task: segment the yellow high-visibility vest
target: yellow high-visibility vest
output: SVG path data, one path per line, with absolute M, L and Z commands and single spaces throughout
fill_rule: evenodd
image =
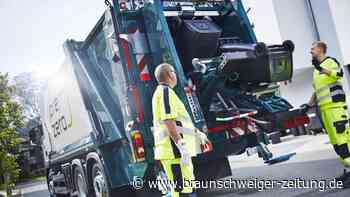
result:
M 330 76 L 326 74 L 322 73 L 315 69 L 313 76 L 313 85 L 316 95 L 317 103 L 319 107 L 324 108 L 328 106 L 332 106 L 333 107 L 337 105 L 341 106 L 345 104 L 345 93 L 341 84 L 342 76 L 341 66 L 332 58 L 328 57 L 321 62 L 320 66 L 332 72 Z
M 171 119 L 176 121 L 178 131 L 185 130 L 195 131 L 195 128 L 192 122 L 191 118 L 182 102 L 178 97 L 172 88 L 165 85 L 158 85 L 153 95 L 152 101 L 153 121 L 153 133 L 155 146 L 154 151 L 156 160 L 167 159 L 172 159 L 181 157 L 180 152 L 171 138 L 167 129 L 163 121 Z M 185 142 L 187 151 L 193 156 L 197 155 L 200 150 L 200 144 L 194 135 L 181 134 Z

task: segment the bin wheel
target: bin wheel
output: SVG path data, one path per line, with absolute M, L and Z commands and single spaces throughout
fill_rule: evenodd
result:
M 293 52 L 295 48 L 295 47 L 294 43 L 290 40 L 285 40 L 282 44 L 284 48 L 286 48 L 288 51 Z
M 255 49 L 255 55 L 258 56 L 262 56 L 268 54 L 268 49 L 265 43 L 261 42 L 260 42 L 256 44 Z

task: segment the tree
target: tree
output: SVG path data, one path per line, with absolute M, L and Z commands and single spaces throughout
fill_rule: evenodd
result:
M 26 127 L 18 131 L 24 143 L 21 144 L 21 151 L 18 159 L 21 170 L 20 178 L 27 178 L 31 176 L 31 168 L 28 164 L 33 157 L 32 153 L 35 152 L 32 150 L 38 147 L 32 146 L 30 134 L 32 130 L 33 125 L 40 125 L 39 102 L 39 93 L 44 79 L 40 78 L 34 73 L 29 73 L 25 72 L 12 77 L 10 82 L 15 88 L 12 94 L 12 98 L 23 107 L 23 113 L 24 120 Z M 37 142 L 36 144 L 41 144 Z M 26 143 L 29 142 L 29 144 Z
M 9 85 L 8 75 L 0 73 L 0 159 L 0 174 L 5 180 L 5 185 L 7 189 L 8 196 L 11 196 L 11 187 L 13 187 L 19 176 L 19 172 L 20 172 L 17 161 L 17 154 L 21 140 L 17 131 L 24 126 L 23 119 L 23 115 L 22 108 L 12 97 L 15 90 L 14 86 Z
M 38 97 L 40 89 L 42 85 L 42 81 L 35 77 L 33 73 L 22 73 L 13 77 L 13 81 L 16 88 L 15 89 L 14 94 L 15 98 L 23 107 L 24 117 L 28 120 L 30 120 L 39 117 L 39 106 Z

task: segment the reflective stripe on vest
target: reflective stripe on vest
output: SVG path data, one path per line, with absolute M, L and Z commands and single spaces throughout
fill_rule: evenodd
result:
M 159 129 L 158 132 L 155 132 L 154 137 L 155 141 L 158 142 L 159 142 L 170 137 L 169 133 L 164 129 L 160 130 L 160 129 L 161 128 L 156 126 L 157 129 Z M 183 134 L 188 134 L 193 133 L 193 136 L 195 136 L 195 129 L 188 128 L 177 126 L 176 127 L 177 131 L 178 131 Z
M 338 89 L 340 90 L 336 90 L 330 93 L 330 95 L 327 95 L 317 98 L 317 103 L 320 104 L 321 102 L 326 100 L 327 99 L 331 99 L 333 97 L 338 95 L 345 96 L 345 94 L 344 90 Z
M 165 129 L 162 129 L 161 125 L 164 126 L 164 121 L 154 121 L 154 130 L 153 134 L 156 142 L 160 142 L 160 141 L 165 139 L 170 136 L 169 135 L 168 131 L 163 127 Z M 193 133 L 193 136 L 195 133 L 195 127 L 190 128 L 179 126 L 176 125 L 176 129 L 180 132 L 186 134 Z M 184 125 L 193 125 L 192 120 L 182 116 L 179 117 L 175 120 L 178 121 L 182 123 Z
M 178 157 L 176 153 L 177 148 L 168 131 L 164 121 L 154 121 L 153 135 L 155 148 L 155 158 L 160 159 L 169 159 Z M 181 134 L 182 138 L 185 142 L 186 149 L 188 150 L 191 156 L 195 156 L 201 152 L 201 148 L 198 140 L 197 135 L 196 129 L 190 121 L 182 121 L 180 126 L 176 126 L 176 131 Z M 175 119 L 179 122 L 178 118 Z
M 316 90 L 316 94 L 318 94 L 324 91 L 332 88 L 336 86 L 341 86 L 343 85 L 339 82 L 337 82 L 323 86 L 320 88 Z

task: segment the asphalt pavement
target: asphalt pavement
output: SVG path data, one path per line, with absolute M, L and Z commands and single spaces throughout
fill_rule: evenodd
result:
M 257 155 L 249 156 L 245 154 L 230 157 L 229 159 L 233 176 L 222 180 L 236 183 L 236 185 L 230 184 L 231 188 L 219 188 L 211 189 L 208 193 L 200 195 L 200 197 L 207 197 L 211 196 L 224 197 L 234 196 L 241 197 L 255 197 L 259 196 L 278 197 L 315 197 L 313 196 L 348 197 L 350 194 L 350 189 L 337 188 L 335 184 L 331 184 L 331 181 L 337 176 L 341 174 L 343 170 L 332 147 L 329 143 L 327 135 L 319 135 L 315 136 L 297 136 L 299 137 L 289 136 L 284 138 L 282 143 L 268 146 L 275 156 L 293 152 L 297 153 L 290 160 L 280 163 L 272 165 L 265 164 Z M 36 183 L 29 183 L 18 186 L 18 188 L 24 197 L 47 197 L 49 196 L 45 182 L 38 182 Z M 271 185 L 264 185 L 270 187 L 260 187 L 262 183 L 266 184 L 266 182 L 272 182 L 275 184 L 273 188 Z M 255 183 L 255 185 L 246 185 L 248 181 Z M 243 181 L 243 185 L 237 184 L 237 180 Z
M 50 196 L 48 190 L 47 191 L 47 186 L 45 181 L 37 181 L 33 182 L 29 182 L 20 184 L 16 186 L 16 190 L 17 191 L 13 192 L 17 194 L 17 196 L 30 197 L 48 197 Z
M 255 197 L 259 196 L 278 197 L 304 197 L 325 196 L 348 197 L 350 194 L 350 189 L 342 189 L 340 183 L 337 188 L 334 179 L 343 173 L 343 168 L 339 162 L 333 149 L 329 142 L 327 135 L 318 135 L 316 136 L 297 136 L 299 137 L 290 136 L 284 138 L 282 143 L 274 145 L 269 145 L 269 148 L 276 156 L 294 152 L 297 154 L 289 160 L 281 163 L 270 165 L 265 164 L 257 155 L 248 157 L 244 154 L 230 157 L 230 162 L 233 176 L 224 179 L 235 180 L 248 180 L 262 183 L 269 182 L 273 182 L 278 183 L 273 187 L 264 188 L 260 187 L 253 187 L 258 184 L 249 187 L 217 189 L 203 196 L 212 196 L 225 197 L 234 196 Z

